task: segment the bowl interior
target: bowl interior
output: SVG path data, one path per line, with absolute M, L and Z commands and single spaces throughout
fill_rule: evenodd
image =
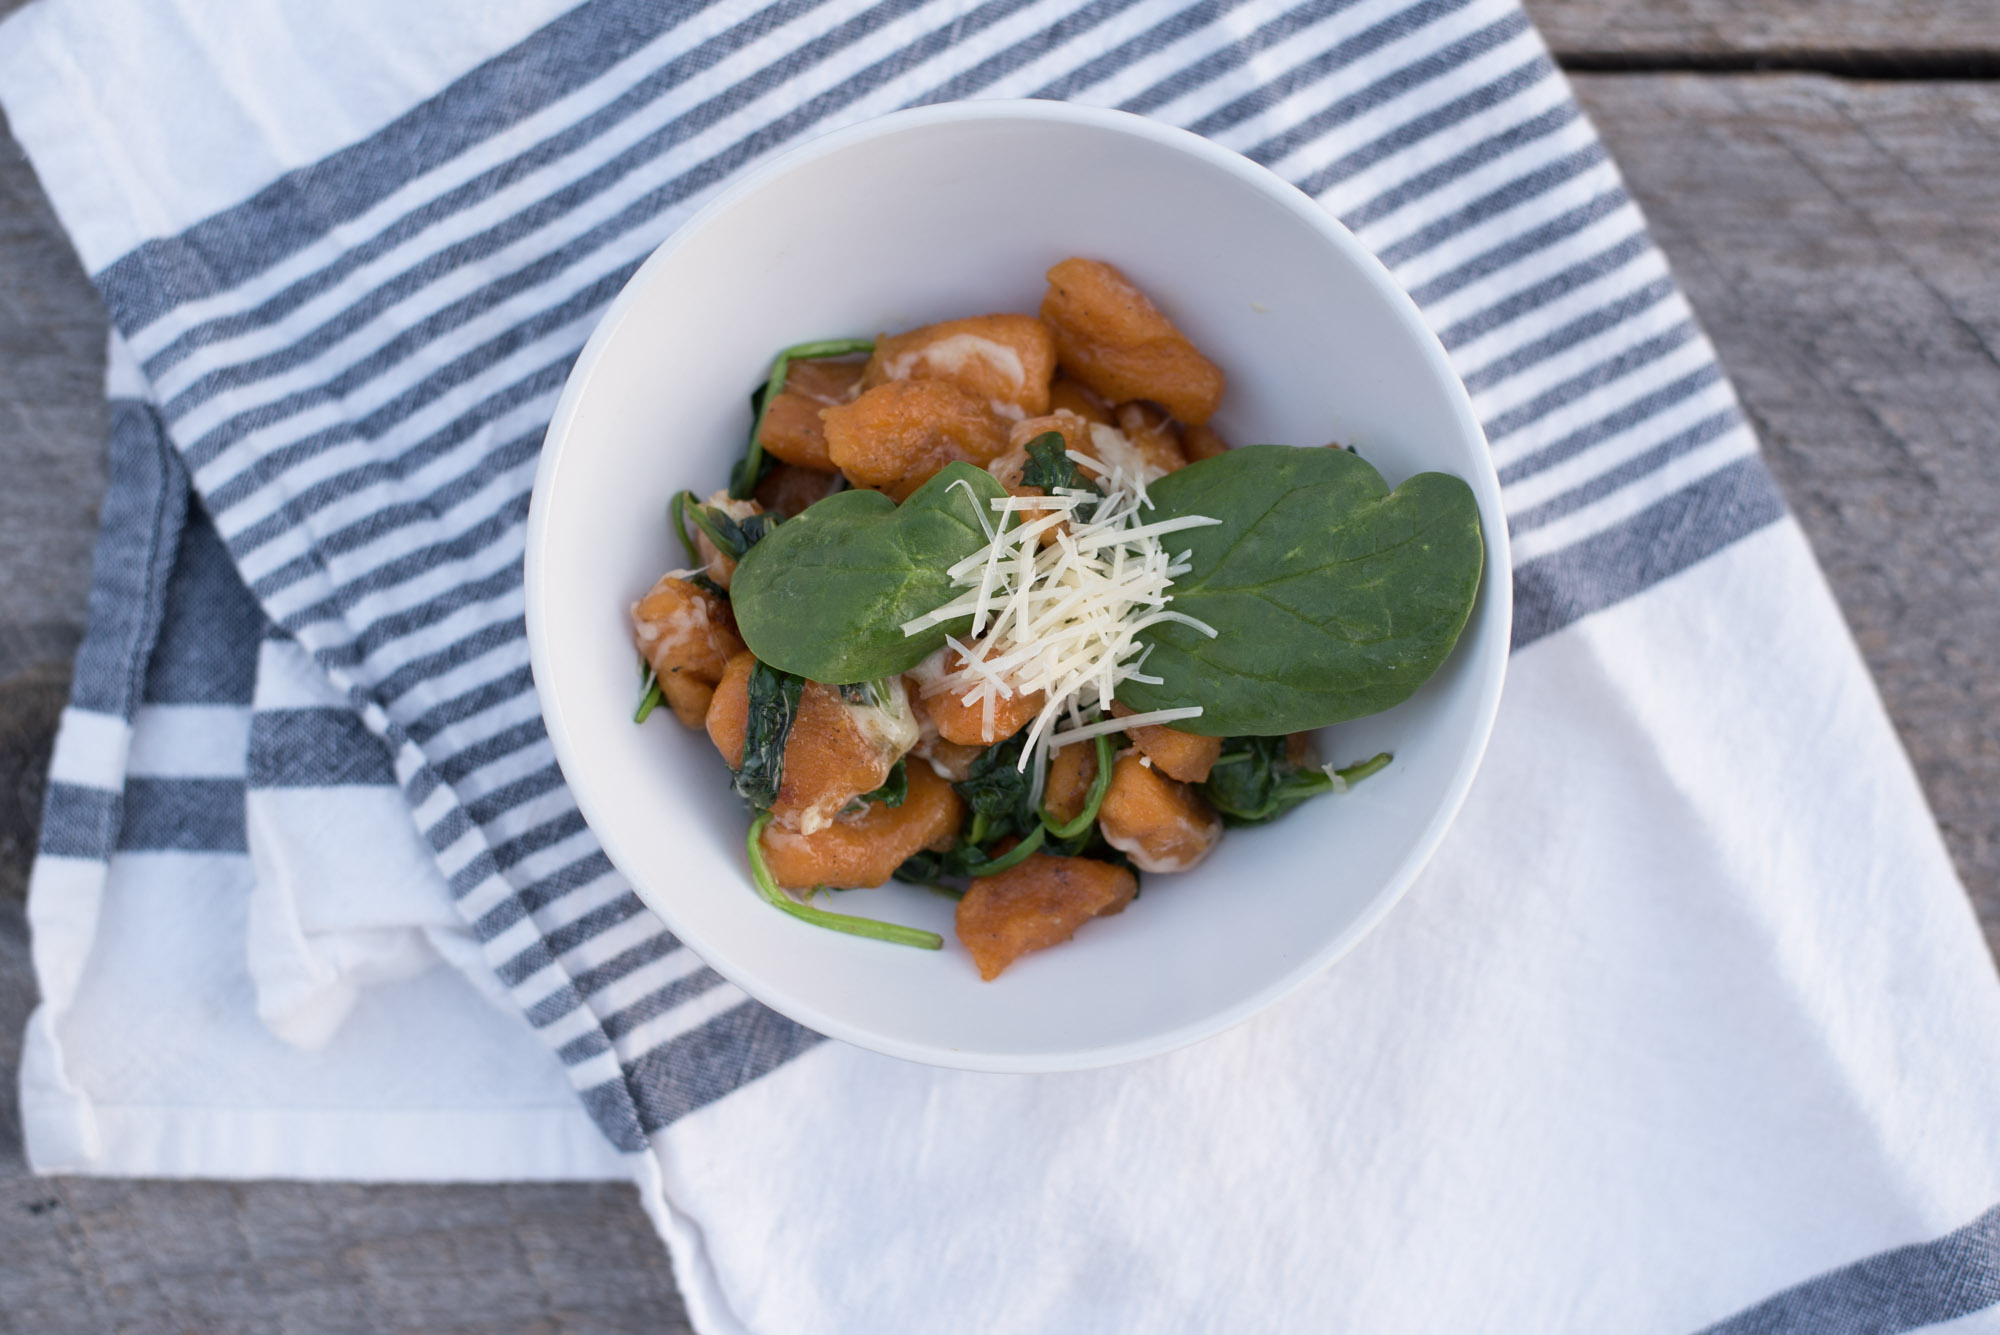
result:
M 1134 118 L 1043 103 L 932 108 L 833 136 L 760 173 L 676 234 L 635 277 L 580 359 L 546 444 L 529 537 L 529 617 L 537 683 L 562 765 L 587 819 L 642 898 L 711 965 L 768 1004 L 821 1031 L 904 1057 L 989 1070 L 1063 1069 L 1129 1059 L 1213 1032 L 1266 1004 L 1351 945 L 1411 881 L 1455 812 L 1486 741 L 1504 667 L 1509 615 L 1504 526 L 1488 452 L 1459 384 L 1414 309 L 1356 244 L 1286 185 L 1218 149 Z M 1195 873 L 1146 878 L 1140 899 L 1121 916 L 1087 925 L 1070 944 L 1020 959 L 995 983 L 983 983 L 952 935 L 952 902 L 901 884 L 837 895 L 835 908 L 932 928 L 948 940 L 942 955 L 829 934 L 771 911 L 747 884 L 744 812 L 708 739 L 661 716 L 639 728 L 629 721 L 637 683 L 626 610 L 663 570 L 684 563 L 663 515 L 674 490 L 718 488 L 748 433 L 747 396 L 778 347 L 818 337 L 864 335 L 990 311 L 1035 311 L 1049 265 L 1076 253 L 1121 266 L 1230 376 L 1218 427 L 1231 442 L 1352 443 L 1394 483 L 1427 468 L 1456 472 L 1474 485 L 1488 530 L 1488 575 L 1470 628 L 1441 674 L 1397 710 L 1330 730 L 1320 749 L 1342 764 L 1390 749 L 1395 763 L 1348 794 L 1316 800 L 1268 829 L 1234 831 Z

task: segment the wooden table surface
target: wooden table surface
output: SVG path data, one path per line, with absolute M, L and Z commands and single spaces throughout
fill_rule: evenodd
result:
M 1917 768 L 1991 944 L 2000 952 L 2000 372 L 2000 4 L 1979 0 L 1532 0 L 1527 5 L 1572 75 L 1737 385 L 1793 508 L 1809 535 Z M 404 1187 L 35 1179 L 24 1172 L 12 1097 L 0 1097 L 0 1331 L 674 1331 L 687 1329 L 664 1254 L 628 1189 L 614 1186 Z M 0 132 L 0 658 L 0 1066 L 10 1079 L 33 995 L 22 903 L 48 749 L 82 622 L 95 511 L 103 483 L 103 314 L 12 140 Z

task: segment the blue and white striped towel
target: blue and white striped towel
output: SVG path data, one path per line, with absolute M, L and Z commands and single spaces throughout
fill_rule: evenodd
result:
M 437 5 L 263 1 L 221 11 L 43 0 L 0 28 L 0 100 L 112 311 L 119 409 L 91 625 L 57 751 L 30 909 L 43 994 L 22 1069 L 29 1153 L 44 1170 L 384 1177 L 631 1175 L 670 1244 L 694 1320 L 703 1331 L 1064 1330 L 1889 1330 L 1984 1314 L 2000 1289 L 2000 989 L 1911 775 L 1725 381 L 1601 146 L 1514 0 L 927 0 Z M 521 624 L 522 521 L 543 425 L 591 323 L 645 255 L 735 171 L 816 131 L 917 102 L 1034 95 L 1121 106 L 1195 129 L 1272 167 L 1344 219 L 1418 299 L 1471 388 L 1501 471 L 1516 556 L 1516 662 L 1485 772 L 1437 863 L 1387 924 L 1317 984 L 1229 1036 L 1124 1070 L 1028 1080 L 933 1072 L 828 1043 L 744 999 L 668 936 L 604 860 L 565 790 L 535 709 Z

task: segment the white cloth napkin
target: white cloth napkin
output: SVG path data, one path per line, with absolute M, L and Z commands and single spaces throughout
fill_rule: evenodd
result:
M 107 300 L 136 369 L 121 410 L 90 631 L 61 738 L 30 909 L 43 992 L 21 1076 L 30 1157 L 42 1170 L 382 1177 L 631 1174 L 671 1247 L 693 1319 L 703 1331 L 1064 1330 L 1886 1330 L 1991 1319 L 2000 1270 L 2000 989 L 1917 788 L 1800 537 L 1778 506 L 1739 411 L 1599 144 L 1510 0 L 1324 0 L 1299 6 L 924 0 L 707 7 L 250 3 L 227 15 L 45 0 L 0 27 L 0 101 Z M 1274 167 L 1338 213 L 1416 296 L 1471 387 L 1500 466 L 1516 548 L 1517 654 L 1488 762 L 1446 847 L 1404 904 L 1351 956 L 1270 1013 L 1189 1051 L 1113 1071 L 1033 1079 L 944 1074 L 819 1041 L 723 985 L 641 909 L 579 825 L 537 729 L 519 636 L 519 526 L 539 433 L 570 357 L 631 266 L 731 172 L 808 132 L 919 100 L 1033 93 L 1119 105 L 1191 126 Z M 180 523 L 189 478 L 207 516 Z

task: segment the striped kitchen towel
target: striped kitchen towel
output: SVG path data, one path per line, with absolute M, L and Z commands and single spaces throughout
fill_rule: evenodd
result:
M 1979 1310 L 2000 1290 L 2000 992 L 1920 797 L 1725 380 L 1601 146 L 1513 0 L 1036 0 L 434 6 L 246 4 L 223 13 L 44 0 L 0 28 L 0 101 L 105 298 L 133 377 L 99 562 L 91 631 L 59 745 L 31 907 L 43 993 L 22 1075 L 31 1153 L 44 1168 L 368 1176 L 635 1175 L 703 1330 L 1692 1329 L 1750 1307 L 1731 1329 L 1897 1329 Z M 676 942 L 608 865 L 567 794 L 537 713 L 522 630 L 522 525 L 543 427 L 591 324 L 648 252 L 736 172 L 813 133 L 911 104 L 997 95 L 1075 98 L 1180 123 L 1271 167 L 1341 216 L 1416 298 L 1471 388 L 1502 477 L 1516 564 L 1516 664 L 1485 772 L 1435 868 L 1377 936 L 1300 996 L 1226 1037 L 1124 1070 L 1033 1080 L 936 1073 L 827 1043 L 739 994 Z M 206 950 L 216 964 L 212 1030 L 140 1016 Z M 147 686 L 167 662 L 204 686 L 199 706 Z M 1896 1312 L 1899 1324 L 1800 1325 L 1843 1312 Z M 180 569 L 206 571 L 208 594 L 174 599 Z M 183 632 L 234 607 L 232 630 Z M 546 1103 L 557 1069 L 577 1097 Z

